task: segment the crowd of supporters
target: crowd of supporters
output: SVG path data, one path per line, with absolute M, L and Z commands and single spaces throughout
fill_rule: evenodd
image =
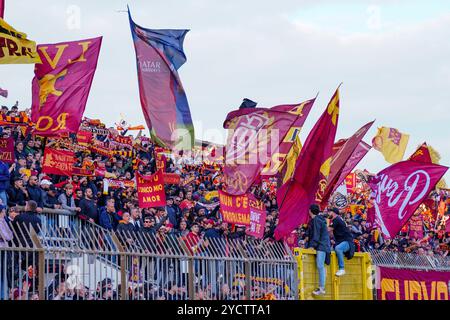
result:
M 152 235 L 162 234 L 184 237 L 194 244 L 192 248 L 203 239 L 243 239 L 247 237 L 245 227 L 229 225 L 221 219 L 217 190 L 221 187 L 222 165 L 199 163 L 184 155 L 167 155 L 165 172 L 180 175 L 180 184 L 166 184 L 167 207 L 139 209 L 137 191 L 134 185 L 126 184 L 134 179 L 136 172 L 145 175 L 155 173 L 158 166 L 155 147 L 149 139 L 140 135 L 136 138 L 129 136 L 133 142 L 129 152 L 116 152 L 106 155 L 85 146 L 81 147 L 77 141 L 77 135 L 73 134 L 59 140 L 50 139 L 33 134 L 26 125 L 2 123 L 0 127 L 0 137 L 14 139 L 15 163 L 10 164 L 0 161 L 0 247 L 8 247 L 19 232 L 16 225 L 20 223 L 40 228 L 40 214 L 46 209 L 67 210 L 86 223 L 90 222 L 105 229 L 128 233 L 142 232 Z M 445 212 L 444 216 L 437 216 L 437 205 L 442 202 L 447 203 L 448 194 L 443 191 L 432 196 L 436 206 L 430 210 L 421 208 L 418 214 L 424 216 L 422 236 L 411 234 L 406 226 L 395 239 L 385 240 L 378 229 L 373 229 L 367 221 L 368 192 L 350 194 L 347 200 L 349 205 L 340 212 L 352 234 L 356 250 L 362 252 L 374 249 L 417 253 L 423 255 L 445 255 L 449 254 L 450 236 L 445 230 L 445 221 L 449 213 Z M 75 167 L 83 169 L 99 169 L 102 174 L 67 177 L 43 173 L 44 149 L 50 146 L 75 151 L 76 160 Z M 264 202 L 267 213 L 264 235 L 265 241 L 274 241 L 273 237 L 278 221 L 278 205 L 276 199 L 276 182 L 266 181 L 263 185 L 254 187 L 252 191 L 256 197 Z M 107 129 L 101 122 L 84 119 L 82 127 L 91 129 L 93 135 L 91 143 L 100 145 L 114 151 L 124 150 L 114 137 L 126 137 L 126 131 L 121 134 L 114 128 Z M 295 246 L 308 247 L 308 225 L 302 225 L 294 232 Z M 26 112 L 19 112 L 17 104 L 10 109 L 4 105 L 1 110 L 2 116 L 27 117 Z M 174 285 L 164 297 L 176 295 L 183 296 L 186 292 Z M 107 297 L 110 292 L 103 287 L 98 290 L 101 299 Z M 113 179 L 116 184 L 108 187 L 108 179 Z M 223 287 L 224 291 L 228 292 L 240 290 Z M 328 216 L 326 209 L 323 215 Z

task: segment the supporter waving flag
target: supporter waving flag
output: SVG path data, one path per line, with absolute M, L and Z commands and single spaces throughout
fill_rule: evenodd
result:
M 187 98 L 177 70 L 187 61 L 183 48 L 184 39 L 189 30 L 164 30 L 146 29 L 134 23 L 128 10 L 131 30 L 136 53 L 138 77 L 141 103 L 145 119 L 150 130 L 153 140 L 161 146 L 181 150 L 191 150 L 194 144 L 194 130 Z

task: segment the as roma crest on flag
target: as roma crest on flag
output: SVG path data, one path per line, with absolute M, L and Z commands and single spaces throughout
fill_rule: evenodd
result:
M 45 148 L 43 165 L 42 168 L 42 172 L 48 174 L 52 174 L 64 176 L 71 176 L 73 173 L 73 166 L 75 162 L 75 156 L 74 152 L 69 151 L 59 150 L 49 148 Z
M 38 45 L 38 52 L 42 62 L 35 65 L 35 77 L 32 83 L 32 120 L 36 125 L 35 130 L 37 134 L 44 136 L 59 136 L 70 133 L 77 133 L 80 126 L 97 65 L 102 39 L 102 37 L 92 39 L 54 44 Z

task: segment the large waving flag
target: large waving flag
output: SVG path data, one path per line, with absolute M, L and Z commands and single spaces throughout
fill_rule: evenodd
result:
M 91 39 L 55 44 L 38 45 L 38 51 L 43 63 L 35 65 L 35 75 L 32 85 L 32 121 L 36 124 L 35 132 L 43 136 L 58 136 L 69 133 L 77 133 L 79 129 L 96 69 L 102 41 L 102 37 Z
M 284 174 L 282 174 L 283 178 L 282 184 L 283 183 L 284 184 L 288 182 L 293 176 L 295 170 L 296 164 L 296 162 L 300 154 L 302 147 L 301 140 L 300 142 L 300 137 L 297 137 L 297 138 L 288 154 L 286 158 L 286 163 L 284 167 Z
M 431 191 L 447 171 L 448 167 L 427 163 L 408 161 L 404 161 L 393 165 L 380 172 L 374 177 L 370 183 L 374 196 L 372 202 L 373 205 L 369 207 L 368 216 L 368 220 L 373 221 L 375 225 L 379 227 L 385 238 L 390 239 L 394 238 L 397 234 L 408 221 L 420 205 L 428 196 Z
M 427 163 L 440 164 L 441 155 L 431 146 L 427 145 L 426 141 L 419 147 L 409 159 L 409 160 L 418 162 Z M 445 179 L 441 179 L 437 184 L 437 187 L 441 189 L 446 189 L 447 187 L 447 183 L 446 185 Z
M 409 135 L 399 132 L 399 130 L 392 128 L 383 127 L 378 129 L 377 135 L 373 139 L 372 144 L 374 149 L 381 152 L 385 158 L 386 162 L 393 164 L 402 161 L 408 144 L 409 139 Z
M 427 143 L 423 143 L 411 156 L 408 160 L 417 162 L 428 163 L 432 163 L 431 155 Z
M 188 30 L 162 30 L 146 29 L 134 23 L 129 11 L 129 20 L 136 53 L 140 98 L 143 112 L 153 140 L 161 146 L 179 150 L 191 150 L 194 144 L 194 129 L 188 102 L 183 86 L 177 71 L 187 61 L 183 48 L 184 40 Z
M 224 170 L 225 183 L 227 187 L 226 192 L 232 195 L 244 195 L 260 175 L 263 167 L 277 156 L 277 161 L 278 167 L 284 160 L 293 142 L 289 142 L 288 148 L 284 151 L 281 150 L 281 146 L 294 123 L 304 122 L 315 100 L 308 100 L 307 102 L 294 105 L 283 105 L 274 107 L 269 109 L 265 108 L 246 108 L 231 112 L 228 116 L 224 124 L 224 129 L 230 129 L 226 149 L 226 164 Z M 282 151 L 286 154 L 281 155 Z
M 36 44 L 34 41 L 27 39 L 27 35 L 24 33 L 16 30 L 0 17 L 0 64 L 29 64 L 40 63 L 41 61 L 36 51 Z
M 315 99 L 303 102 L 299 107 L 298 110 L 299 115 L 292 126 L 289 129 L 285 137 L 281 143 L 279 147 L 279 151 L 273 154 L 269 161 L 261 172 L 261 176 L 274 176 L 278 174 L 285 167 L 287 163 L 286 159 L 290 151 L 293 147 L 295 142 L 296 141 L 309 114 L 315 101 Z
M 362 141 L 363 138 L 372 126 L 374 122 L 373 120 L 372 122 L 368 123 L 361 128 L 350 138 L 346 142 L 333 157 L 331 164 L 330 174 L 328 178 L 328 182 L 324 196 L 322 200 L 322 204 L 326 205 L 329 198 L 334 190 L 342 183 L 345 178 L 351 171 L 354 167 L 342 177 L 341 176 L 346 165 Z M 362 160 L 362 158 L 358 156 L 358 162 Z M 364 155 L 368 153 L 366 152 Z
M 292 179 L 283 185 L 277 193 L 277 199 L 280 207 L 279 220 L 279 224 L 275 231 L 275 238 L 279 240 L 291 233 L 297 226 L 308 221 L 308 209 L 311 204 L 316 203 L 321 203 L 323 198 L 330 170 L 332 158 L 332 150 L 337 129 L 339 114 L 339 88 L 332 98 L 325 111 L 308 136 L 296 163 L 296 168 Z

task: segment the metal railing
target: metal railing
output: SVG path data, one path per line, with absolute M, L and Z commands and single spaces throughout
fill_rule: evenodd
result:
M 374 265 L 402 269 L 427 270 L 446 271 L 450 271 L 450 257 L 447 257 L 435 255 L 423 255 L 408 253 L 400 252 L 396 252 L 377 250 L 370 250 L 371 257 Z
M 75 211 L 71 211 L 62 209 L 57 209 L 43 208 L 42 212 L 37 216 L 40 218 L 43 231 L 50 227 L 52 229 L 57 227 L 60 228 L 69 228 L 73 230 L 79 230 L 81 226 L 89 222 L 81 220 Z M 26 208 L 23 206 L 15 206 L 17 212 L 23 212 Z
M 82 224 L 74 229 L 70 226 L 44 223 L 38 231 L 27 227 L 13 227 L 14 238 L 9 242 L 7 247 L 0 248 L 0 263 L 1 267 L 0 282 L 0 299 L 23 300 L 35 299 L 46 300 L 80 299 L 117 300 L 191 300 L 296 299 L 298 295 L 297 264 L 289 249 L 282 244 L 256 240 L 202 239 L 160 233 L 130 232 L 111 232 L 94 225 Z

